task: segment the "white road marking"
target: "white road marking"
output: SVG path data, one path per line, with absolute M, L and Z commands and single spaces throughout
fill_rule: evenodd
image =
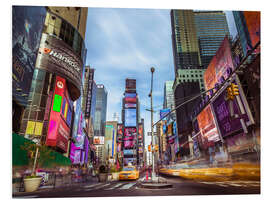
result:
M 125 184 L 123 183 L 119 183 L 110 188 L 104 189 L 107 190 L 111 190 L 116 188 L 119 187 L 119 186 Z
M 119 189 L 123 190 L 124 189 L 128 189 L 135 185 L 137 183 L 135 182 L 136 183 L 131 183 L 127 184 L 120 188 Z
M 99 186 L 93 189 L 97 189 L 95 190 L 103 188 L 111 184 L 112 183 L 107 183 L 107 184 Z
M 84 186 L 84 188 L 90 188 L 103 184 L 101 183 L 97 183 L 95 184 Z

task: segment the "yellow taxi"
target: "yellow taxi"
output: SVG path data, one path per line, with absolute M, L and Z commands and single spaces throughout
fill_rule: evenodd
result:
M 139 178 L 139 172 L 136 168 L 135 166 L 125 166 L 119 174 L 119 180 L 135 180 Z

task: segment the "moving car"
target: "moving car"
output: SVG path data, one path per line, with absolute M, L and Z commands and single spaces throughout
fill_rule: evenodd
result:
M 139 172 L 136 168 L 135 166 L 126 166 L 126 168 L 125 166 L 119 174 L 119 180 L 135 180 L 139 178 Z

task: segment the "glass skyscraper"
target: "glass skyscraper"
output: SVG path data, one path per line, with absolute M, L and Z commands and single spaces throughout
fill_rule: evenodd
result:
M 94 135 L 97 136 L 105 136 L 105 125 L 106 121 L 107 103 L 107 90 L 106 90 L 104 85 L 100 84 L 97 85 L 96 94 L 96 104 L 94 126 Z
M 200 51 L 200 55 L 202 64 L 202 66 L 206 69 L 212 58 L 215 54 L 219 47 L 225 36 L 225 35 L 229 35 L 229 31 L 225 13 L 221 11 L 197 11 L 199 12 L 194 12 L 194 17 L 196 29 L 196 34 L 197 34 Z

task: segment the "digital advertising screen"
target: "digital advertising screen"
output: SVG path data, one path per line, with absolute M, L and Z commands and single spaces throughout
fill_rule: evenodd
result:
M 212 111 L 210 105 L 207 106 L 207 107 L 203 109 L 203 110 L 197 117 L 198 123 L 202 133 L 202 137 L 203 135 L 209 142 L 212 141 L 216 142 L 216 141 L 220 140 L 219 135 L 217 129 Z
M 124 132 L 125 137 L 135 137 L 137 132 L 137 129 L 135 128 L 126 128 L 125 127 Z
M 243 11 L 243 14 L 245 18 L 246 25 L 248 30 L 251 43 L 252 47 L 254 47 L 260 40 L 260 32 L 261 34 L 260 27 L 260 12 L 256 11 Z
M 125 103 L 125 108 L 136 108 L 136 103 Z M 134 102 L 134 101 L 133 100 L 133 102 Z M 136 102 L 136 101 L 135 100 L 135 102 Z
M 104 143 L 104 137 L 102 136 L 94 136 L 93 143 L 93 144 L 98 145 L 103 145 Z
M 137 109 L 125 109 L 125 126 L 129 127 L 133 127 L 133 126 L 135 127 L 137 123 L 136 110 Z
M 169 108 L 165 109 L 160 110 L 160 119 L 166 119 L 167 114 L 171 111 L 170 110 Z
M 219 81 L 222 76 L 226 79 L 228 76 L 227 71 L 230 67 L 232 71 L 235 69 L 232 57 L 230 43 L 228 37 L 226 36 L 220 46 L 216 54 L 212 59 L 207 69 L 204 74 L 204 82 L 207 90 L 208 90 L 215 87 L 215 84 Z

